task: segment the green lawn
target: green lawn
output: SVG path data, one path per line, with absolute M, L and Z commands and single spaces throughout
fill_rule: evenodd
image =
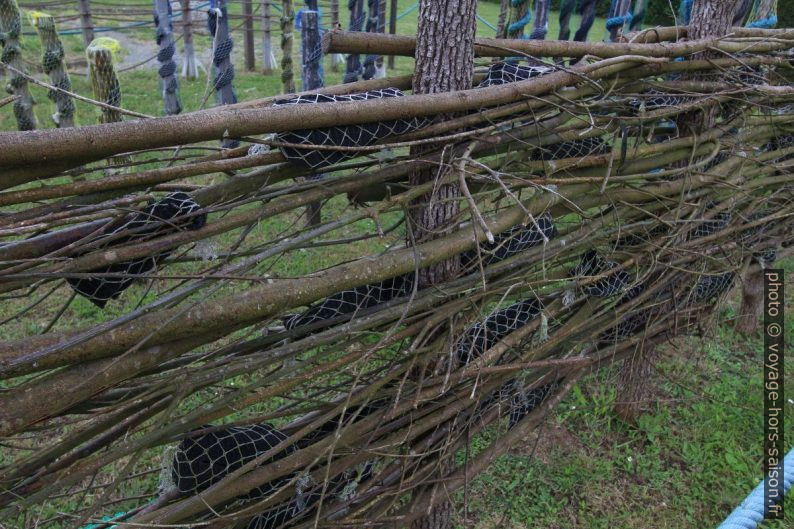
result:
M 119 74 L 122 91 L 122 107 L 153 116 L 163 115 L 163 111 L 156 68 L 146 67 L 131 71 L 124 71 Z M 236 68 L 235 86 L 240 101 L 276 95 L 282 92 L 280 69 L 270 76 L 244 71 L 242 30 L 238 29 L 233 35 L 235 41 L 234 60 Z M 207 89 L 207 76 L 200 72 L 199 80 L 181 82 L 180 90 L 184 111 L 200 109 Z M 479 2 L 478 9 L 477 36 L 494 37 L 494 32 L 488 24 L 495 26 L 498 18 L 499 4 L 495 2 Z M 23 36 L 23 57 L 31 68 L 41 61 L 41 44 L 28 20 L 24 16 L 23 31 L 32 34 Z M 36 86 L 30 86 L 37 103 L 35 110 L 41 128 L 54 128 L 50 115 L 55 111 L 52 102 L 47 98 L 46 89 Z M 400 0 L 398 12 L 402 15 L 397 24 L 397 33 L 411 35 L 416 33 L 418 9 L 409 10 L 415 3 L 407 0 Z M 84 58 L 84 48 L 81 35 L 63 36 L 67 62 L 72 63 Z M 86 66 L 78 66 L 71 74 L 73 90 L 80 95 L 92 97 L 90 82 L 85 74 Z M 126 37 L 138 42 L 142 47 L 154 47 L 154 29 L 147 27 L 137 27 L 123 31 Z M 98 122 L 99 112 L 94 106 L 77 101 L 76 117 L 79 126 Z M 10 104 L 0 108 L 0 130 L 16 130 L 16 124 Z M 394 71 L 388 71 L 389 75 L 402 75 L 412 73 L 413 58 L 398 57 Z M 296 85 L 300 90 L 299 55 L 300 31 L 294 31 L 293 57 Z M 261 68 L 262 50 L 259 13 L 255 15 L 255 37 L 257 69 Z M 325 57 L 326 85 L 341 83 L 343 72 L 331 71 L 331 57 Z M 590 34 L 591 40 L 603 40 L 606 36 L 604 19 L 596 19 Z M 279 63 L 281 56 L 280 47 L 281 33 L 276 20 L 273 26 L 273 46 Z M 195 45 L 198 54 L 212 46 L 209 36 L 195 35 Z M 551 12 L 549 23 L 549 36 L 554 37 L 559 33 L 558 15 Z M 347 28 L 350 13 L 343 7 L 340 12 L 343 27 Z M 231 15 L 240 14 L 240 2 L 232 2 L 230 6 Z M 181 69 L 181 43 L 177 43 L 177 62 Z M 330 14 L 323 12 L 323 23 L 330 28 Z M 580 17 L 574 16 L 571 25 L 574 29 L 578 27 Z M 230 17 L 232 27 L 239 25 L 242 21 Z M 113 33 L 97 33 L 97 36 L 113 36 Z M 111 23 L 97 20 L 95 26 Z M 24 4 L 31 6 L 41 2 L 29 1 Z M 46 81 L 46 76 L 38 72 L 37 77 Z M 214 98 L 210 97 L 208 105 L 214 104 Z M 156 61 L 151 61 L 148 66 L 156 65 Z M 130 51 L 122 49 L 122 56 Z M 480 64 L 486 64 L 488 60 L 480 60 Z M 274 17 L 281 13 L 274 10 Z

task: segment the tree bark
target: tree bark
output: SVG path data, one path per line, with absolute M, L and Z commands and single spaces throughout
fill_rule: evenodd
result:
M 183 30 L 184 51 L 182 76 L 189 80 L 193 80 L 198 77 L 198 73 L 193 42 L 192 25 L 192 13 L 190 0 L 180 0 L 181 4 Z
M 757 335 L 759 328 L 759 321 L 763 313 L 763 269 L 760 269 L 748 271 L 743 278 L 742 289 L 742 298 L 737 317 L 735 327 L 736 331 L 745 336 Z
M 413 94 L 429 94 L 466 89 L 470 88 L 473 70 L 476 3 L 472 0 L 425 0 L 420 3 L 419 24 L 416 45 L 416 65 L 413 81 Z M 409 210 L 410 237 L 409 244 L 418 244 L 435 239 L 449 233 L 459 210 L 458 200 L 459 190 L 457 185 L 445 185 L 437 187 L 433 193 L 419 197 L 411 203 Z M 420 286 L 432 285 L 449 279 L 457 273 L 459 266 L 458 258 L 451 258 L 421 271 L 419 279 Z M 433 168 L 415 172 L 410 178 L 410 185 L 418 185 L 431 181 L 441 175 L 444 168 L 439 169 Z M 414 147 L 411 153 L 420 158 L 428 150 Z
M 617 392 L 617 400 L 614 411 L 625 420 L 631 423 L 635 422 L 641 410 L 641 403 L 649 397 L 651 369 L 655 348 L 641 343 L 635 355 L 626 359 L 622 366 Z M 733 19 L 739 0 L 702 0 L 694 2 L 688 30 L 688 37 L 693 40 L 723 36 L 730 31 Z M 677 123 L 684 134 L 698 135 L 715 127 L 720 109 L 717 104 L 691 113 L 682 114 Z M 718 52 L 706 50 L 693 55 L 693 59 L 713 59 L 721 54 Z M 695 73 L 685 77 L 695 80 L 702 78 L 701 74 Z M 679 168 L 689 164 L 691 160 L 680 161 Z
M 476 4 L 476 0 L 420 0 L 419 23 L 416 44 L 416 64 L 413 81 L 414 94 L 427 94 L 470 89 L 473 72 Z M 409 229 L 409 244 L 419 244 L 436 239 L 450 233 L 459 212 L 459 187 L 455 184 L 434 186 L 434 191 L 419 197 L 409 205 L 408 219 Z M 460 258 L 456 255 L 419 271 L 419 286 L 429 286 L 451 279 L 458 273 Z M 412 523 L 412 529 L 443 529 L 452 527 L 452 504 L 443 498 L 426 515 Z M 440 169 L 432 168 L 419 170 L 411 174 L 409 179 L 412 186 L 431 182 L 448 170 L 442 165 Z M 441 477 L 454 465 L 451 454 L 442 454 L 439 466 Z M 427 153 L 427 148 L 413 148 L 412 152 L 417 158 Z M 445 116 L 440 119 L 447 119 L 453 116 Z M 421 497 L 421 490 L 416 494 Z
M 89 0 L 79 0 L 79 10 L 81 18 L 81 27 L 84 43 L 86 47 L 94 40 L 94 30 L 90 5 Z
M 246 71 L 252 72 L 255 71 L 255 56 L 254 33 L 253 8 L 252 0 L 244 0 L 243 3 L 244 29 L 244 58 Z
M 643 405 L 650 393 L 653 361 L 657 358 L 655 346 L 647 341 L 639 344 L 633 355 L 628 357 L 624 360 L 619 373 L 618 394 L 614 408 L 617 415 L 627 423 L 636 424 L 637 419 L 643 410 Z

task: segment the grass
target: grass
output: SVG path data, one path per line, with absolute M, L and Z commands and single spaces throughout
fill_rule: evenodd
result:
M 616 371 L 606 368 L 578 384 L 538 432 L 471 481 L 466 490 L 456 495 L 458 525 L 483 529 L 501 527 L 592 528 L 633 527 L 656 528 L 713 527 L 754 487 L 761 474 L 761 341 L 740 339 L 726 324 L 717 324 L 707 339 L 686 338 L 664 348 L 653 382 L 655 402 L 633 427 L 618 420 L 612 410 L 616 395 Z M 292 251 L 286 259 L 262 263 L 255 273 L 276 276 L 304 274 L 360 255 L 374 253 L 403 236 L 399 230 L 388 240 L 374 239 L 346 246 Z M 156 282 L 150 292 L 146 284 L 136 285 L 103 312 L 79 297 L 72 303 L 54 329 L 79 327 L 120 316 L 174 283 Z M 163 114 L 155 69 L 145 68 L 120 74 L 124 107 L 151 115 Z M 2 340 L 39 334 L 69 296 L 69 289 L 63 286 L 23 319 L 2 326 Z M 244 71 L 238 38 L 236 88 L 241 101 L 278 94 L 281 90 L 280 74 L 269 76 Z M 196 81 L 181 81 L 181 94 L 185 111 L 200 109 L 207 87 L 206 76 Z M 295 215 L 284 215 L 257 227 L 250 236 L 252 242 L 266 242 L 298 220 Z M 52 106 L 42 88 L 32 86 L 40 127 L 51 127 Z M 99 113 L 93 106 L 77 102 L 77 122 L 83 125 L 97 122 Z M 68 60 L 78 60 L 84 52 L 80 35 L 64 37 Z M 330 236 L 338 238 L 374 231 L 372 221 L 361 221 Z M 42 53 L 36 36 L 24 36 L 25 58 L 35 64 Z M 153 46 L 153 28 L 137 28 L 126 33 L 143 46 Z M 497 2 L 479 2 L 478 13 L 493 25 L 499 16 Z M 323 210 L 326 218 L 338 217 L 348 206 L 343 196 L 330 201 Z M 398 34 L 415 34 L 417 10 L 398 20 Z M 765 529 L 794 527 L 794 496 L 785 503 L 789 514 L 784 522 L 762 524 Z M 788 344 L 794 337 L 794 298 L 790 288 L 787 303 Z M 0 320 L 11 315 L 31 300 L 13 300 L 0 306 Z M 74 91 L 90 97 L 91 87 L 85 76 L 72 74 Z M 16 126 L 9 106 L 0 109 L 0 130 L 14 130 Z M 393 75 L 412 72 L 412 58 L 398 58 Z M 128 492 L 152 491 L 157 477 L 153 475 Z M 475 451 L 499 432 L 492 429 L 471 442 Z M 205 244 L 223 248 L 240 233 L 234 232 Z M 326 57 L 326 83 L 340 83 L 342 72 L 333 72 Z M 794 439 L 791 402 L 786 408 L 787 439 Z M 600 41 L 605 35 L 603 19 L 598 19 L 590 37 Z M 478 20 L 477 35 L 490 37 L 494 32 Z M 211 44 L 206 36 L 196 38 L 199 53 Z M 557 17 L 551 14 L 549 36 L 558 34 Z M 719 322 L 732 316 L 730 305 L 718 314 Z M 394 223 L 396 213 L 381 219 L 384 227 Z M 403 14 L 413 3 L 402 0 L 398 11 Z M 194 265 L 175 265 L 171 271 L 192 270 Z M 794 376 L 791 360 L 785 365 L 789 380 Z M 160 461 L 153 456 L 146 466 L 155 467 Z M 790 278 L 794 261 L 784 263 Z M 233 2 L 230 12 L 239 13 L 239 2 Z M 342 23 L 347 25 L 347 11 L 342 9 Z M 297 32 L 294 61 L 298 65 Z
M 585 528 L 640 527 L 651 529 L 716 526 L 755 487 L 762 475 L 762 340 L 739 337 L 728 324 L 719 323 L 706 338 L 680 338 L 664 347 L 652 381 L 654 401 L 635 427 L 622 422 L 613 413 L 617 375 L 615 369 L 604 369 L 578 384 L 536 434 L 495 462 L 485 473 L 472 480 L 467 493 L 458 495 L 457 504 L 467 504 L 469 518 L 477 529 L 504 527 Z M 788 495 L 785 520 L 760 524 L 765 529 L 792 527 L 794 520 L 794 496 Z M 787 295 L 786 338 L 789 344 L 794 336 L 794 295 Z M 794 439 L 794 400 L 787 400 L 785 439 Z M 733 317 L 734 298 L 716 317 L 723 322 Z M 794 377 L 794 362 L 789 359 L 785 365 L 786 377 Z M 792 277 L 794 260 L 783 263 L 788 277 Z

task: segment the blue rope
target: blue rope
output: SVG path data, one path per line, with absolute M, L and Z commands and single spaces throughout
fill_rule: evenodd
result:
M 118 512 L 112 516 L 106 516 L 102 517 L 102 522 L 108 522 L 117 519 L 122 516 L 126 514 L 123 510 L 122 512 Z M 85 526 L 81 529 L 94 529 L 102 526 L 106 526 L 106 523 L 92 523 Z M 116 529 L 120 526 L 116 525 L 112 525 L 107 529 Z
M 107 26 L 94 28 L 94 33 L 98 33 L 130 29 L 140 27 L 149 26 L 151 22 L 139 22 L 121 26 Z M 82 34 L 82 28 L 77 29 L 67 29 L 58 31 L 58 34 L 62 36 Z M 192 9 L 194 10 L 199 9 L 210 6 L 215 2 L 208 1 Z M 173 21 L 177 16 L 181 16 L 181 10 L 172 11 L 169 17 Z M 37 32 L 24 32 L 23 35 L 36 36 Z
M 419 5 L 418 2 L 414 3 L 414 4 L 401 14 L 397 16 L 396 20 L 399 20 L 403 18 L 417 9 Z
M 531 11 L 528 10 L 524 17 L 512 23 L 508 27 L 508 33 L 518 32 L 522 31 L 525 26 L 531 21 L 532 15 Z M 514 7 L 515 6 L 517 1 L 513 0 Z M 519 0 L 517 3 L 521 3 L 522 0 Z
M 765 510 L 764 481 L 762 480 L 745 499 L 725 520 L 717 529 L 755 529 L 759 523 L 763 520 Z M 794 448 L 788 452 L 783 461 L 783 468 L 784 474 L 782 481 L 782 497 L 790 490 L 794 481 Z
M 622 27 L 627 24 L 631 24 L 633 17 L 630 11 L 625 14 L 626 15 L 612 17 L 607 19 L 606 24 L 606 28 L 609 30 L 620 27 Z
M 748 24 L 747 27 L 750 28 L 755 28 L 770 29 L 776 26 L 778 21 L 776 15 L 771 15 L 770 17 L 763 19 L 758 20 Z
M 476 15 L 477 19 L 491 29 L 491 30 L 496 31 L 496 26 L 492 25 L 489 21 L 484 18 L 478 13 Z

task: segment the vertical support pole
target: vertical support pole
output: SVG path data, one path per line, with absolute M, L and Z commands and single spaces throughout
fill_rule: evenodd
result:
M 234 68 L 231 58 L 231 53 L 233 49 L 233 42 L 229 34 L 228 17 L 226 5 L 226 0 L 217 0 L 212 2 L 208 15 L 208 26 L 210 34 L 213 38 L 214 88 L 216 92 L 218 105 L 232 104 L 237 102 L 237 97 L 233 86 Z M 240 145 L 238 140 L 223 139 L 222 148 L 232 148 Z
M 322 71 L 322 48 L 319 27 L 319 14 L 316 8 L 317 4 L 316 0 L 309 0 L 306 4 L 310 7 L 301 13 L 302 60 L 302 88 L 304 91 L 318 89 L 324 86 Z
M 56 29 L 54 18 L 50 15 L 42 13 L 35 13 L 32 17 L 42 43 L 43 54 L 42 63 L 44 71 L 49 76 L 50 84 L 60 89 L 70 92 L 72 91 L 71 82 L 63 61 L 64 57 L 64 49 Z M 56 104 L 56 111 L 51 117 L 58 128 L 74 127 L 74 116 L 75 106 L 72 96 L 56 90 L 49 90 L 48 97 Z
M 550 0 L 536 0 L 535 7 L 535 19 L 532 31 L 530 35 L 530 39 L 537 40 L 544 40 L 548 31 L 548 16 Z
M 362 31 L 364 20 L 364 9 L 363 4 L 364 0 L 349 0 L 348 6 L 350 11 L 349 31 Z M 346 71 L 343 82 L 348 83 L 358 81 L 363 71 L 360 60 L 359 54 L 350 53 L 347 57 Z
M 287 94 L 295 92 L 295 86 L 293 72 L 292 50 L 294 13 L 292 0 L 282 0 L 282 12 L 281 23 L 282 39 L 281 43 L 282 53 L 282 78 L 283 92 Z
M 389 30 L 389 34 L 396 34 L 396 30 L 398 13 L 398 0 L 391 0 L 390 3 Z M 395 68 L 395 55 L 389 55 L 387 63 L 390 70 Z
M 109 38 L 98 38 L 89 45 L 86 51 L 89 67 L 89 72 L 94 98 L 109 105 L 120 107 L 121 99 L 121 93 L 120 84 L 114 67 L 113 46 L 119 46 L 117 42 Z M 119 111 L 101 106 L 100 123 L 122 122 L 122 116 Z
M 632 18 L 629 23 L 629 31 L 632 32 L 641 31 L 643 23 L 646 15 L 647 3 L 648 0 L 635 0 L 633 9 Z
M 495 38 L 505 38 L 506 34 L 506 24 L 507 16 L 509 8 L 509 0 L 500 0 L 500 9 L 498 17 L 496 33 Z M 574 2 L 577 0 L 569 0 L 568 1 Z M 498 58 L 494 58 L 495 60 Z
M 246 71 L 252 72 L 255 71 L 255 59 L 254 36 L 253 9 L 252 0 L 243 0 L 244 32 L 244 58 Z
M 89 0 L 79 0 L 79 9 L 81 20 L 81 27 L 84 43 L 87 48 L 94 39 L 94 29 L 92 19 L 90 4 Z
M 116 107 L 121 107 L 121 90 L 114 64 L 114 51 L 120 48 L 119 43 L 113 39 L 100 37 L 90 43 L 86 50 L 89 68 L 89 74 L 93 91 L 94 99 Z M 102 107 L 99 122 L 104 123 L 118 122 L 122 121 L 122 115 L 118 110 Z M 108 159 L 108 166 L 113 166 L 127 164 L 131 159 L 127 156 L 118 156 Z
M 528 5 L 528 0 L 511 0 L 510 20 L 511 22 L 508 26 L 506 34 L 507 38 L 518 39 L 524 38 L 524 27 L 531 21 L 531 12 Z
M 179 114 L 182 110 L 179 92 L 179 85 L 176 73 L 176 64 L 174 60 L 175 48 L 171 18 L 172 11 L 169 0 L 154 0 L 154 20 L 156 28 L 156 41 L 159 47 L 157 57 L 160 67 L 158 71 L 166 115 L 172 115 Z
M 182 76 L 189 80 L 197 79 L 198 74 L 193 43 L 192 20 L 191 0 L 180 0 L 181 8 L 184 49 L 183 65 L 182 70 Z
M 579 29 L 575 32 L 574 39 L 575 41 L 584 42 L 587 40 L 588 34 L 594 22 L 597 0 L 583 0 L 585 3 L 583 7 L 581 20 Z
M 24 67 L 21 55 L 21 46 L 20 42 L 21 30 L 21 13 L 15 0 L 0 0 L 0 40 L 3 44 L 3 51 L 0 60 L 19 71 L 24 73 Z M 9 80 L 7 91 L 17 97 L 13 105 L 13 109 L 19 129 L 23 131 L 36 129 L 37 123 L 33 109 L 34 101 L 28 87 L 28 80 L 23 76 L 9 69 Z
M 378 0 L 378 17 L 377 32 L 381 34 L 385 34 L 386 18 L 386 9 L 387 7 L 386 0 Z M 374 77 L 379 79 L 386 77 L 386 69 L 384 63 L 384 59 L 382 55 L 378 55 L 376 58 L 375 67 L 376 71 Z
M 307 0 L 308 9 L 302 11 L 301 16 L 302 60 L 302 87 L 303 91 L 319 89 L 324 86 L 322 71 L 322 47 L 319 26 L 319 17 L 316 0 Z M 308 226 L 318 226 L 321 222 L 321 202 L 316 202 L 308 205 L 306 210 Z M 314 175 L 309 179 L 321 179 L 323 175 Z
M 366 27 L 366 32 L 371 33 L 376 33 L 377 31 L 379 18 L 378 9 L 380 5 L 379 0 L 368 0 L 368 13 Z M 363 66 L 362 78 L 368 80 L 375 77 L 377 55 L 370 53 L 366 55 Z
M 608 17 L 606 23 L 606 27 L 610 34 L 610 41 L 617 42 L 622 37 L 624 26 L 631 23 L 632 18 L 631 11 L 631 0 L 612 0 Z
M 339 14 L 339 0 L 331 0 L 331 30 L 341 29 Z M 335 53 L 331 55 L 331 67 L 334 72 L 339 71 L 339 67 L 344 61 L 343 55 Z
M 263 42 L 263 68 L 262 70 L 264 75 L 271 75 L 277 67 L 276 61 L 272 46 L 271 4 L 271 0 L 262 0 L 262 18 Z

